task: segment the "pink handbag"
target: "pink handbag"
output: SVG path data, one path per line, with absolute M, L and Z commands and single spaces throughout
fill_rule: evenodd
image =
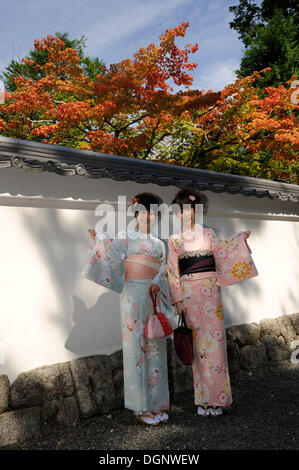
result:
M 156 293 L 154 299 L 151 291 L 150 293 L 153 303 L 154 313 L 150 314 L 146 322 L 145 327 L 144 334 L 145 338 L 152 339 L 165 337 L 169 335 L 174 331 L 166 315 L 160 312 L 157 312 L 156 305 Z
M 250 234 L 251 231 L 244 232 L 240 232 L 233 236 L 219 242 L 214 245 L 213 252 L 219 285 L 222 287 L 229 286 L 254 277 L 258 275 L 258 271 L 253 260 L 251 255 L 252 251 L 250 248 L 246 239 Z

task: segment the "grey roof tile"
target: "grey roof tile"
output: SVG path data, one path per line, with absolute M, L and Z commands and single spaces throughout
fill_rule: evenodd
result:
M 249 197 L 266 198 L 297 202 L 299 201 L 299 185 L 243 176 L 217 172 L 169 164 L 156 161 L 132 158 L 54 145 L 47 144 L 31 141 L 0 136 L 0 169 L 12 167 L 34 172 L 47 171 L 67 176 L 79 175 L 89 178 L 108 178 L 118 181 L 132 181 L 143 184 L 151 183 L 163 186 L 190 187 L 199 190 L 208 190 L 217 193 L 225 192 L 229 194 L 239 194 Z

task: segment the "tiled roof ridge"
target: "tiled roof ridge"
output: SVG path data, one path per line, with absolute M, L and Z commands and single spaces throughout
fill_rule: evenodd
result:
M 72 175 L 77 175 L 95 178 L 109 178 L 119 181 L 132 181 L 143 184 L 150 183 L 165 186 L 188 187 L 203 191 L 224 192 L 231 194 L 241 194 L 245 196 L 266 197 L 283 201 L 299 202 L 299 185 L 226 173 L 222 173 L 149 160 L 119 156 L 55 145 L 0 136 L 0 169 L 9 167 L 20 168 L 35 172 L 48 171 L 67 176 Z

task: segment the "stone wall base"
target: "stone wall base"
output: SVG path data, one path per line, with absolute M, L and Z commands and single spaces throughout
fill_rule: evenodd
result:
M 80 420 L 96 415 L 108 413 L 123 406 L 123 381 L 122 350 L 109 355 L 97 355 L 78 358 L 68 362 L 49 365 L 22 372 L 11 385 L 6 375 L 0 375 L 0 446 L 4 446 L 40 436 L 57 426 L 76 426 Z M 229 370 L 231 377 L 241 370 L 261 368 L 268 363 L 292 359 L 295 349 L 299 349 L 299 344 L 294 348 L 293 342 L 299 339 L 299 312 L 272 319 L 264 319 L 257 323 L 234 325 L 226 329 Z M 168 339 L 168 368 L 170 396 L 172 402 L 183 392 L 193 389 L 192 367 L 183 365 L 176 354 L 172 339 Z

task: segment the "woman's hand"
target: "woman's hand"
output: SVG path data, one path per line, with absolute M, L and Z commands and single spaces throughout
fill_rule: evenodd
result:
M 186 314 L 186 307 L 185 309 L 184 305 L 182 301 L 178 301 L 180 302 L 175 303 L 175 305 L 178 315 L 182 316 L 182 313 Z
M 92 240 L 95 240 L 96 232 L 96 231 L 92 229 L 88 229 L 89 234 Z
M 152 283 L 149 287 L 149 292 L 153 293 L 151 294 L 153 295 L 157 293 L 158 291 L 159 293 L 160 287 L 156 284 Z

